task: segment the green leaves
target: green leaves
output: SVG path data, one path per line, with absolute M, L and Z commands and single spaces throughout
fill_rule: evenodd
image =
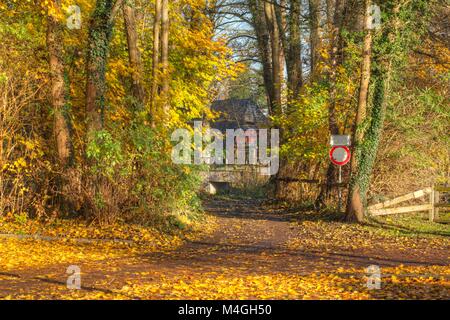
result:
M 116 167 L 121 164 L 124 158 L 122 151 L 121 145 L 120 141 L 115 140 L 110 133 L 106 130 L 101 130 L 94 133 L 94 137 L 90 141 L 87 146 L 86 154 L 89 159 L 94 161 L 92 168 L 95 173 L 101 174 L 107 177 L 112 178 Z

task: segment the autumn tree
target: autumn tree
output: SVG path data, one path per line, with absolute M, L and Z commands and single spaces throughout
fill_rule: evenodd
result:
M 293 99 L 297 98 L 304 81 L 303 78 L 302 47 L 301 10 L 301 1 L 290 0 L 286 5 L 290 5 L 290 10 L 286 10 L 287 14 L 288 33 L 282 32 L 283 46 L 285 51 L 286 59 L 287 81 L 289 94 Z
M 170 82 L 169 69 L 169 22 L 169 0 L 162 0 L 161 17 L 161 65 L 162 83 L 161 87 L 162 108 L 163 118 L 167 119 L 168 114 L 170 106 L 169 99 Z
M 373 18 L 370 11 L 371 5 L 371 0 L 365 0 L 364 5 L 364 33 L 365 31 L 362 55 L 361 74 L 359 89 L 358 101 L 356 113 L 356 117 L 353 132 L 353 143 L 356 147 L 354 149 L 358 149 L 363 140 L 363 125 L 366 118 L 369 87 L 371 72 L 372 29 L 372 20 Z M 360 198 L 359 186 L 355 184 L 352 184 L 349 192 L 348 201 L 348 215 L 355 216 L 356 220 L 361 221 L 363 220 L 363 214 L 364 210 L 362 206 L 362 202 Z M 357 172 L 357 160 L 360 155 L 355 152 L 351 160 L 351 168 L 352 172 Z
M 155 9 L 153 31 L 153 52 L 152 73 L 151 96 L 152 115 L 167 118 L 170 104 L 169 99 L 170 80 L 169 77 L 169 25 L 169 2 L 166 0 L 155 0 Z
M 63 50 L 63 27 L 60 21 L 61 7 L 61 0 L 52 0 L 52 12 L 49 12 L 47 20 L 47 46 L 49 55 L 49 59 L 51 86 L 51 97 L 54 119 L 53 131 L 56 143 L 56 147 L 60 163 L 64 167 L 72 164 L 73 159 L 73 147 L 70 129 L 70 115 L 66 103 L 66 97 L 67 93 L 65 81 L 64 51 Z
M 102 116 L 105 108 L 105 88 L 106 90 L 105 76 L 110 42 L 112 34 L 114 22 L 114 17 L 122 4 L 122 0 L 111 1 L 105 0 L 97 0 L 94 11 L 91 17 L 89 25 L 87 64 L 86 110 L 87 120 L 87 131 L 89 135 L 102 128 L 103 124 Z
M 368 52 L 364 52 L 365 57 L 362 64 L 362 70 L 357 118 L 356 122 L 361 121 L 364 114 L 367 81 L 366 77 L 370 76 L 371 87 L 373 90 L 367 126 L 361 133 L 362 127 L 357 127 L 356 135 L 358 142 L 356 146 L 356 164 L 352 175 L 347 210 L 347 220 L 363 221 L 367 203 L 367 194 L 378 151 L 385 120 L 386 106 L 391 95 L 391 91 L 394 86 L 393 80 L 402 68 L 405 57 L 413 47 L 415 39 L 422 31 L 420 23 L 416 26 L 410 24 L 411 18 L 427 12 L 429 8 L 428 4 L 423 1 L 412 3 L 408 1 L 388 1 L 380 8 L 385 15 L 386 19 L 382 21 L 382 28 L 374 35 L 370 65 L 370 75 L 369 70 L 369 61 Z M 370 38 L 367 34 L 364 40 L 364 49 L 369 48 Z M 366 2 L 366 6 L 370 4 Z
M 346 6 L 346 0 L 337 0 L 333 3 L 327 0 L 327 24 L 329 35 L 330 43 L 328 47 L 328 54 L 329 59 L 328 63 L 329 67 L 327 74 L 329 89 L 328 120 L 329 134 L 334 135 L 341 133 L 337 120 L 336 107 L 339 102 L 338 99 L 338 71 L 343 62 L 342 54 L 344 49 L 344 43 L 342 39 L 342 29 L 344 25 L 344 20 L 347 13 L 345 10 Z M 329 163 L 325 175 L 326 180 L 320 191 L 315 203 L 317 207 L 323 206 L 326 197 L 328 196 L 332 189 L 332 185 L 336 172 L 334 164 Z M 313 17 L 312 20 L 318 20 L 318 17 Z M 314 5 L 313 8 L 316 10 Z
M 141 54 L 138 44 L 138 39 L 136 10 L 134 1 L 125 1 L 122 8 L 126 32 L 130 69 L 131 67 L 132 93 L 137 103 L 141 108 L 145 102 L 145 90 L 142 77 L 144 72 Z
M 153 29 L 153 45 L 152 68 L 152 72 L 151 95 L 151 113 L 154 118 L 157 112 L 156 107 L 156 101 L 158 93 L 159 80 L 160 56 L 160 37 L 161 29 L 162 7 L 162 0 L 155 0 L 155 7 Z
M 319 65 L 321 54 L 321 46 L 323 34 L 321 34 L 321 9 L 322 9 L 320 0 L 309 0 L 309 14 L 310 34 L 309 38 L 310 50 L 310 73 L 313 80 L 319 73 Z
M 259 58 L 261 62 L 263 71 L 264 86 L 266 90 L 269 110 L 273 110 L 276 103 L 276 97 L 274 80 L 273 76 L 274 74 L 272 62 L 273 56 L 272 56 L 270 35 L 268 25 L 266 20 L 265 11 L 261 1 L 257 0 L 248 0 L 249 11 L 251 12 L 251 21 L 256 37 Z

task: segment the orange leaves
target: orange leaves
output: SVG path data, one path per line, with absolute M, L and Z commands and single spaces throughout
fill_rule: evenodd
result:
M 96 290 L 68 291 L 64 285 L 30 282 L 23 278 L 19 280 L 0 274 L 0 282 L 7 281 L 23 289 L 5 297 L 26 299 L 57 297 L 63 299 L 446 299 L 450 297 L 449 285 L 450 269 L 447 265 L 449 241 L 442 237 L 425 238 L 400 236 L 380 231 L 372 227 L 346 224 L 305 213 L 303 222 L 299 213 L 297 223 L 290 223 L 267 207 L 259 211 L 253 203 L 245 203 L 246 211 L 229 201 L 220 210 L 219 217 L 208 219 L 196 227 L 203 233 L 189 233 L 190 242 L 181 247 L 182 239 L 174 235 L 162 235 L 155 230 L 139 227 L 117 224 L 107 228 L 90 227 L 82 224 L 54 221 L 54 225 L 46 229 L 29 221 L 18 223 L 0 221 L 0 232 L 8 231 L 59 234 L 65 230 L 71 237 L 110 238 L 137 240 L 136 245 L 127 245 L 111 242 L 89 243 L 83 244 L 70 241 L 53 242 L 10 239 L 0 239 L 0 264 L 10 273 L 24 274 L 45 273 L 42 277 L 52 279 L 63 276 L 68 263 L 82 265 L 83 284 Z M 380 289 L 370 289 L 368 285 L 371 274 L 367 268 L 370 264 L 379 266 Z
M 145 245 L 147 249 L 174 249 L 183 243 L 182 237 L 190 238 L 194 236 L 193 231 L 196 231 L 195 236 L 212 232 L 216 225 L 212 219 L 206 219 L 208 222 L 206 226 L 200 225 L 198 222 L 184 221 L 189 228 L 185 234 L 177 234 L 167 235 L 154 228 L 122 223 L 118 223 L 106 226 L 93 225 L 89 225 L 85 222 L 80 220 L 58 220 L 48 221 L 44 223 L 30 219 L 22 223 L 11 217 L 0 217 L 0 233 L 7 234 L 16 234 L 37 235 L 42 238 L 50 237 L 55 240 L 60 240 L 64 242 L 89 242 L 87 243 L 103 242 L 132 244 L 136 245 L 141 244 Z
M 155 282 L 129 285 L 123 287 L 117 292 L 123 295 L 137 296 L 148 299 L 265 299 L 381 299 L 395 297 L 410 298 L 414 296 L 424 299 L 429 298 L 444 298 L 450 296 L 444 288 L 448 281 L 441 279 L 430 279 L 423 277 L 410 278 L 407 274 L 400 277 L 383 277 L 381 290 L 369 290 L 366 286 L 364 270 L 350 270 L 345 273 L 313 274 L 309 275 L 293 275 L 278 273 L 274 273 L 262 275 L 255 274 L 245 275 L 239 270 L 230 268 L 219 275 L 215 273 L 194 274 L 188 281 L 182 278 L 162 278 Z M 422 267 L 421 272 L 426 272 L 428 268 Z M 402 272 L 407 272 L 408 268 L 403 268 Z M 439 284 L 440 288 L 436 288 Z

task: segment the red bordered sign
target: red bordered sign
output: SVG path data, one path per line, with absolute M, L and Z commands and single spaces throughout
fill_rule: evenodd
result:
M 348 147 L 344 146 L 336 146 L 331 149 L 329 154 L 331 162 L 336 165 L 341 166 L 345 165 L 349 162 L 351 157 L 351 153 Z

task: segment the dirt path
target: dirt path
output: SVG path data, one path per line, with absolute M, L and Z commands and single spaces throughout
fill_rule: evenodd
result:
M 257 201 L 218 200 L 207 204 L 207 211 L 216 217 L 218 228 L 213 234 L 203 239 L 187 243 L 175 251 L 150 253 L 141 250 L 105 261 L 85 261 L 80 266 L 82 273 L 82 290 L 68 292 L 66 285 L 67 276 L 66 272 L 67 264 L 16 272 L 0 272 L 0 297 L 43 298 L 144 298 L 157 299 L 195 297 L 201 299 L 203 290 L 208 298 L 222 297 L 229 298 L 242 297 L 242 292 L 247 292 L 246 298 L 301 298 L 306 296 L 301 290 L 308 288 L 298 288 L 293 284 L 287 289 L 282 288 L 285 282 L 303 280 L 324 276 L 323 280 L 331 286 L 337 270 L 342 270 L 332 294 L 323 296 L 320 290 L 309 298 L 334 298 L 334 292 L 346 292 L 337 283 L 348 280 L 362 288 L 366 283 L 365 276 L 354 270 L 377 264 L 382 268 L 405 266 L 413 268 L 427 268 L 425 272 L 440 273 L 430 275 L 448 284 L 448 278 L 442 279 L 442 268 L 449 269 L 448 248 L 430 248 L 429 240 L 418 240 L 405 249 L 403 245 L 396 245 L 397 238 L 387 245 L 377 246 L 376 239 L 367 244 L 364 234 L 360 243 L 352 237 L 352 227 L 334 226 L 329 234 L 321 229 L 329 226 L 321 222 L 308 222 L 303 225 L 292 224 L 297 218 L 282 211 L 268 210 Z M 449 292 L 439 283 L 430 283 L 423 294 L 436 294 L 439 298 Z M 349 238 L 335 238 L 341 232 L 349 232 Z M 297 296 L 292 292 L 279 296 L 283 290 L 297 290 Z M 258 294 L 261 289 L 266 295 Z M 280 283 L 274 287 L 271 282 Z M 250 288 L 246 281 L 252 282 Z

